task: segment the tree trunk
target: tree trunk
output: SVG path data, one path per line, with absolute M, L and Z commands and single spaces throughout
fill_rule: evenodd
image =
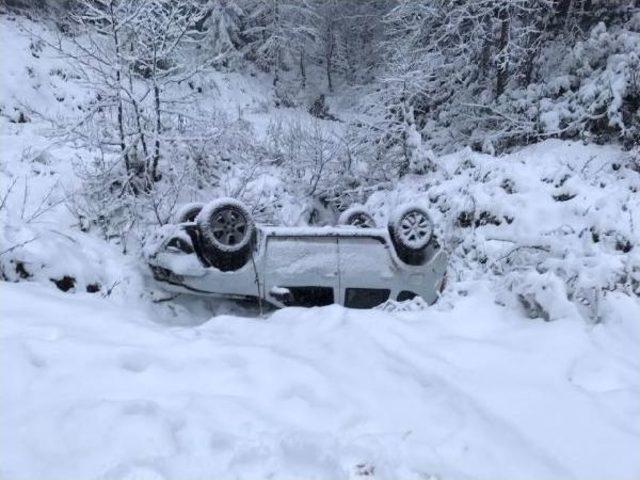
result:
M 303 90 L 306 88 L 306 74 L 304 60 L 304 49 L 300 49 L 300 59 L 299 64 L 301 79 L 301 86 Z
M 123 103 L 121 95 L 122 94 L 121 63 L 120 48 L 117 30 L 115 25 L 116 21 L 113 9 L 113 0 L 109 6 L 110 11 L 111 27 L 114 44 L 114 48 L 116 57 L 116 71 L 117 105 L 117 117 L 118 129 L 120 140 L 120 146 L 125 164 L 127 175 L 130 175 L 131 171 L 131 167 L 127 150 L 124 125 L 124 120 Z
M 399 165 L 398 174 L 399 178 L 404 177 L 409 171 L 411 160 L 411 152 L 408 144 L 409 138 L 408 130 L 411 128 L 412 119 L 413 115 L 405 100 L 403 100 L 402 113 L 403 130 L 402 133 L 402 141 L 403 157 Z M 405 93 L 402 97 L 406 98 Z M 402 89 L 406 89 L 406 85 L 405 87 Z
M 400 163 L 398 170 L 398 177 L 402 178 L 409 172 L 410 162 L 410 155 L 408 147 L 408 135 L 406 129 L 406 124 L 405 129 L 402 134 L 403 150 L 403 157 Z
M 527 47 L 522 69 L 522 80 L 521 84 L 526 87 L 532 83 L 535 64 L 540 54 L 544 36 L 548 28 L 549 20 L 551 13 L 540 11 L 534 14 L 536 19 L 532 22 L 533 30 L 528 36 Z
M 156 127 L 155 149 L 154 151 L 153 164 L 151 174 L 151 179 L 155 182 L 160 180 L 160 176 L 158 176 L 157 172 L 160 155 L 160 143 L 161 127 L 160 104 L 160 90 L 158 85 L 154 80 L 154 95 L 155 105 Z
M 279 85 L 280 78 L 279 77 L 279 70 L 281 58 L 281 47 L 280 43 L 282 39 L 280 35 L 281 31 L 280 19 L 279 6 L 278 0 L 273 0 L 274 7 L 274 27 L 275 29 L 276 41 L 274 59 L 274 66 L 273 64 L 274 73 L 273 86 L 276 91 L 276 97 L 278 94 L 277 89 Z
M 144 159 L 145 169 L 148 169 L 148 164 L 149 158 L 147 144 L 145 135 L 142 127 L 141 118 L 141 114 L 139 106 L 135 96 L 131 72 L 130 70 L 128 75 L 129 79 L 129 94 L 132 105 L 135 113 L 136 125 L 142 146 L 143 151 L 144 155 Z M 131 54 L 133 54 L 133 44 L 131 44 L 130 49 Z
M 504 7 L 499 9 L 500 31 L 500 35 L 498 44 L 497 65 L 496 87 L 495 94 L 496 98 L 500 96 L 504 91 L 508 78 L 508 50 L 507 52 L 510 25 L 509 24 L 508 7 Z
M 491 62 L 491 53 L 493 41 L 491 33 L 493 29 L 493 25 L 492 21 L 493 17 L 492 15 L 485 15 L 483 20 L 485 37 L 482 44 L 482 48 L 480 52 L 479 61 L 479 69 L 481 74 L 485 74 L 489 71 Z
M 117 111 L 117 118 L 120 141 L 121 152 L 123 156 L 124 161 L 127 174 L 130 174 L 131 166 L 129 160 L 129 154 L 128 156 L 125 140 L 123 108 L 122 100 L 118 94 Z M 120 73 L 118 70 L 117 75 L 117 81 L 121 80 L 120 79 Z
M 326 62 L 326 72 L 328 87 L 329 92 L 333 92 L 332 71 L 332 60 L 334 47 L 333 40 L 332 36 L 329 41 L 330 42 L 326 52 L 325 58 Z
M 326 29 L 326 34 L 325 41 L 326 39 L 325 52 L 325 61 L 326 73 L 328 88 L 329 92 L 333 92 L 332 70 L 333 68 L 333 58 L 335 50 L 335 41 L 334 28 L 332 22 L 333 22 L 332 18 L 328 17 L 325 21 L 327 22 Z

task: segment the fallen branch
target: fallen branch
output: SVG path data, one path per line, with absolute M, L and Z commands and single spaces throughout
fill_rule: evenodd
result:
M 8 198 L 17 182 L 17 177 L 15 177 L 12 182 L 3 196 L 1 201 L 0 202 L 0 210 L 1 210 L 5 207 L 7 199 Z
M 550 247 L 539 245 L 521 245 L 514 248 L 504 255 L 494 260 L 491 265 L 492 267 L 498 262 L 507 258 L 517 251 L 525 249 L 529 249 L 543 251 L 547 253 L 551 251 Z
M 0 256 L 9 253 L 14 250 L 18 248 L 22 247 L 38 239 L 40 237 L 36 236 L 31 239 L 15 245 L 1 252 L 0 251 Z

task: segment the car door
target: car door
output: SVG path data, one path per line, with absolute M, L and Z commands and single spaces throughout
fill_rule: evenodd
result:
M 325 305 L 337 302 L 339 289 L 337 241 L 336 237 L 308 236 L 269 236 L 267 242 L 264 269 L 265 292 L 268 298 L 274 299 L 273 291 L 287 289 L 291 294 L 289 299 L 281 302 L 287 305 L 298 305 L 302 306 Z
M 371 308 L 380 304 L 387 300 L 391 293 L 395 293 L 394 282 L 396 275 L 396 267 L 391 258 L 386 245 L 382 239 L 375 237 L 363 237 L 359 236 L 349 237 L 339 237 L 338 246 L 338 261 L 339 265 L 341 294 L 340 303 L 350 308 Z

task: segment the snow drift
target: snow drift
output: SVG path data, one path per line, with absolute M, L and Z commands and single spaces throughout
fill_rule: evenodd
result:
M 640 341 L 640 306 L 620 294 L 609 304 L 609 323 L 589 327 L 576 317 L 550 323 L 529 320 L 493 303 L 486 284 L 467 285 L 443 300 L 439 307 L 416 312 L 353 311 L 335 306 L 313 309 L 289 308 L 262 319 L 219 316 L 200 326 L 172 327 L 157 323 L 158 315 L 139 307 L 122 308 L 87 294 L 67 295 L 35 284 L 0 284 L 1 349 L 0 430 L 3 454 L 0 476 L 13 479 L 122 478 L 130 479 L 215 478 L 350 478 L 459 479 L 463 478 L 632 479 L 640 475 L 640 410 L 637 402 L 640 386 L 637 346 Z

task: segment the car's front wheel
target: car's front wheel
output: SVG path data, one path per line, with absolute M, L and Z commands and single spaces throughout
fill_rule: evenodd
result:
M 248 260 L 251 253 L 252 241 L 255 235 L 255 226 L 250 212 L 244 204 L 234 199 L 228 198 L 221 198 L 206 205 L 201 211 L 196 218 L 200 233 L 204 254 L 211 265 L 223 271 L 235 270 L 243 266 Z

